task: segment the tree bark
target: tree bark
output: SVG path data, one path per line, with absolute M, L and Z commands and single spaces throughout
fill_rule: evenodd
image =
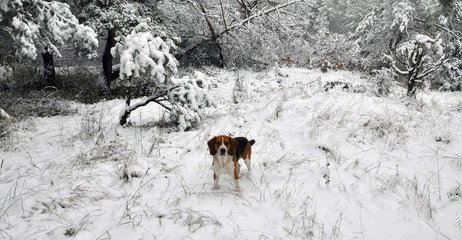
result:
M 408 81 L 408 85 L 407 96 L 409 97 L 413 97 L 415 95 L 416 89 L 415 79 L 411 77 L 409 77 Z
M 105 95 L 110 95 L 111 93 L 110 86 L 111 82 L 118 78 L 119 76 L 119 70 L 113 72 L 113 57 L 111 53 L 111 48 L 115 46 L 116 43 L 115 38 L 115 29 L 111 28 L 112 29 L 108 29 L 107 38 L 107 39 L 104 52 L 102 58 L 102 59 L 104 82 L 100 83 L 104 86 L 100 86 L 100 92 Z
M 412 55 L 410 59 L 408 59 L 409 67 L 410 70 L 408 74 L 408 85 L 407 96 L 412 97 L 414 97 L 415 93 L 417 89 L 416 81 L 420 80 L 422 78 L 419 78 L 419 74 L 422 70 L 422 66 L 423 56 L 424 56 L 423 51 L 418 50 L 423 48 L 417 43 L 415 47 Z
M 49 87 L 58 88 L 56 80 L 55 68 L 54 64 L 53 55 L 47 49 L 46 52 L 42 53 L 42 56 L 44 65 L 44 78 L 46 86 L 47 87 Z

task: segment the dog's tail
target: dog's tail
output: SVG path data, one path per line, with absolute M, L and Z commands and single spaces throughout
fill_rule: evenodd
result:
M 253 145 L 255 142 L 255 140 L 250 140 L 249 143 L 251 145 Z

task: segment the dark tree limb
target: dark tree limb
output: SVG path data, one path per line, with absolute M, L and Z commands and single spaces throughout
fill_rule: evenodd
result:
M 122 126 L 126 124 L 128 119 L 130 116 L 131 112 L 139 108 L 147 105 L 152 102 L 154 102 L 158 104 L 169 111 L 173 110 L 168 106 L 161 102 L 166 101 L 167 101 L 167 95 L 168 91 L 166 90 L 160 90 L 158 93 L 152 96 L 146 98 L 136 103 L 131 105 L 130 97 L 127 98 L 126 105 L 126 109 L 122 111 L 121 115 L 120 116 L 119 122 Z
M 118 78 L 119 76 L 119 70 L 113 71 L 113 57 L 111 53 L 111 48 L 115 46 L 116 43 L 115 38 L 115 28 L 110 28 L 112 29 L 108 29 L 107 38 L 104 52 L 102 58 L 103 72 L 104 78 L 104 82 L 98 83 L 100 84 L 104 84 L 104 86 L 100 86 L 100 91 L 102 94 L 109 95 L 111 94 L 110 86 L 111 82 Z
M 231 26 L 226 30 L 223 31 L 218 34 L 218 36 L 220 36 L 229 32 L 240 28 L 244 26 L 248 23 L 261 16 L 267 15 L 273 12 L 277 11 L 281 9 L 289 6 L 303 1 L 304 0 L 294 0 L 283 4 L 281 4 L 262 12 L 258 12 L 243 20 Z
M 56 89 L 58 88 L 56 78 L 55 67 L 52 53 L 47 50 L 49 49 L 45 49 L 45 51 L 42 55 L 44 67 L 44 78 L 46 86 L 49 87 Z
M 198 0 L 200 9 L 204 17 L 210 31 L 211 35 L 211 40 L 218 50 L 219 57 L 219 61 L 218 66 L 220 67 L 224 67 L 224 58 L 222 49 L 220 44 L 218 40 L 218 36 L 208 16 L 208 13 L 203 3 L 202 4 L 202 0 Z
M 211 39 L 214 41 L 216 41 L 218 36 L 217 35 L 210 20 L 209 20 L 207 11 L 204 6 L 201 0 L 199 0 L 200 9 L 205 19 L 211 34 Z
M 225 30 L 227 29 L 227 25 L 224 11 L 222 0 L 220 0 L 220 4 L 222 17 L 224 24 Z

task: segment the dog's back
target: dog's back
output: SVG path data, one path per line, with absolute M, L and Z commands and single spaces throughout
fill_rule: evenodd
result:
M 253 140 L 249 141 L 247 138 L 243 137 L 235 137 L 237 138 L 233 138 L 238 142 L 238 146 L 236 150 L 236 160 L 240 160 L 239 159 L 244 152 L 246 151 L 247 147 L 248 147 L 252 146 L 255 142 L 255 140 Z M 248 146 L 249 145 L 251 146 Z

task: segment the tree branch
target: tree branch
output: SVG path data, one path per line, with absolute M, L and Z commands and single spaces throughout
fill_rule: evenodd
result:
M 216 41 L 216 40 L 218 37 L 213 27 L 213 26 L 208 17 L 207 11 L 204 6 L 201 0 L 198 0 L 201 12 L 202 12 L 204 16 L 208 26 L 211 33 L 212 40 Z
M 130 103 L 129 98 L 127 102 L 127 107 L 121 111 L 119 119 L 119 122 L 122 126 L 126 124 L 131 112 L 143 106 L 147 105 L 151 102 L 155 102 L 169 111 L 172 111 L 172 109 L 164 104 L 163 105 L 162 101 L 167 101 L 166 96 L 168 92 L 166 89 L 161 89 L 160 92 L 155 95 L 146 98 L 132 105 L 130 105 Z
M 435 63 L 433 67 L 427 70 L 423 73 L 420 75 L 416 76 L 416 79 L 421 79 L 436 71 L 441 65 L 448 61 L 448 59 L 446 59 L 444 55 L 437 61 L 439 62 Z
M 220 4 L 222 16 L 224 24 L 225 30 L 227 30 L 227 25 L 225 16 L 224 11 L 222 0 L 220 0 Z
M 283 4 L 279 5 L 262 12 L 259 12 L 231 26 L 226 30 L 223 31 L 218 34 L 218 36 L 220 36 L 224 34 L 233 30 L 238 29 L 245 25 L 245 24 L 250 22 L 255 19 L 261 16 L 266 15 L 278 10 L 303 1 L 305 0 L 294 0 Z
M 433 23 L 432 25 L 439 29 L 444 31 L 452 35 L 457 38 L 462 38 L 462 32 L 454 30 L 452 30 L 441 25 L 436 23 Z M 414 20 L 421 23 L 426 23 L 426 21 L 415 17 L 413 17 Z

